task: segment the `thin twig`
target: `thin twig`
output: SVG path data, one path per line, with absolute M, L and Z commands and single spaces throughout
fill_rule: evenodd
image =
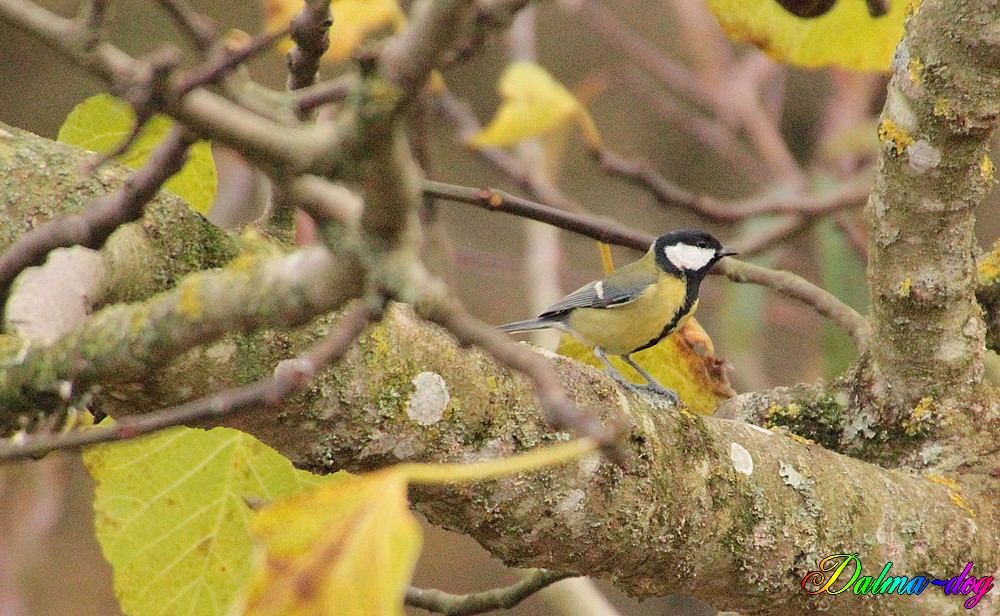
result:
M 320 368 L 342 356 L 367 326 L 379 317 L 381 310 L 367 303 L 360 303 L 345 312 L 338 323 L 338 328 L 306 354 L 278 365 L 273 376 L 242 387 L 227 390 L 206 396 L 194 401 L 139 416 L 123 418 L 113 426 L 62 433 L 49 433 L 24 436 L 0 445 L 0 463 L 36 458 L 52 451 L 73 449 L 94 444 L 132 439 L 159 430 L 227 416 L 238 412 L 261 408 L 278 408 L 291 396 L 303 390 Z
M 790 272 L 770 269 L 730 258 L 725 258 L 715 268 L 734 282 L 758 284 L 772 289 L 782 294 L 800 301 L 810 306 L 842 328 L 851 336 L 858 350 L 862 352 L 866 349 L 869 335 L 868 319 L 827 291 Z
M 0 258 L 0 315 L 7 302 L 11 286 L 16 278 L 25 268 L 43 264 L 49 252 L 57 248 L 77 245 L 94 249 L 102 247 L 109 236 L 122 225 L 137 220 L 143 216 L 146 204 L 154 197 L 164 182 L 181 169 L 186 161 L 186 152 L 195 139 L 180 126 L 174 126 L 152 152 L 146 165 L 129 175 L 122 186 L 112 194 L 96 198 L 82 213 L 57 218 L 20 237 Z
M 217 37 L 217 27 L 211 19 L 196 11 L 183 0 L 158 0 L 161 6 L 177 24 L 182 32 L 202 55 L 206 56 L 216 43 Z
M 293 93 L 291 107 L 296 114 L 307 112 L 321 105 L 340 101 L 347 97 L 348 93 L 358 84 L 358 75 L 354 73 L 349 73 L 336 78 L 315 84 L 298 90 Z
M 84 37 L 85 37 L 84 47 L 89 50 L 93 48 L 101 39 L 101 34 L 107 10 L 107 4 L 106 0 L 87 0 L 81 4 L 80 13 L 77 19 Z
M 816 216 L 862 205 L 867 199 L 871 185 L 871 178 L 865 173 L 837 184 L 834 190 L 826 193 L 805 195 L 799 194 L 778 197 L 766 195 L 735 201 L 720 201 L 708 196 L 699 195 L 678 187 L 653 168 L 648 161 L 641 159 L 626 159 L 607 149 L 603 148 L 591 151 L 601 168 L 612 175 L 626 180 L 648 191 L 663 205 L 689 209 L 713 220 L 731 222 L 740 221 L 750 217 L 766 214 L 793 214 L 807 216 Z
M 559 581 L 574 575 L 542 569 L 536 569 L 520 581 L 509 586 L 466 595 L 455 595 L 436 589 L 422 589 L 409 586 L 405 598 L 405 604 L 447 616 L 468 616 L 501 609 L 510 609 L 535 593 Z
M 560 2 L 561 7 L 576 15 L 590 28 L 596 32 L 607 46 L 623 53 L 644 69 L 672 88 L 692 102 L 715 108 L 719 94 L 707 87 L 682 64 L 664 54 L 632 30 L 624 27 L 611 11 L 594 0 L 582 0 L 574 2 Z
M 181 96 L 198 87 L 218 82 L 231 73 L 232 69 L 271 47 L 288 34 L 288 28 L 276 31 L 264 33 L 255 37 L 245 44 L 237 48 L 222 47 L 217 50 L 213 57 L 198 67 L 187 73 L 178 83 L 174 95 Z
M 463 187 L 430 180 L 426 180 L 423 185 L 424 194 L 433 197 L 475 205 L 485 209 L 507 213 L 542 222 L 589 237 L 605 243 L 618 245 L 644 251 L 648 249 L 655 237 L 645 233 L 634 231 L 611 220 L 562 210 L 513 195 L 501 190 L 486 188 Z
M 438 182 L 424 181 L 424 191 L 438 198 L 461 202 L 537 220 L 607 243 L 624 246 L 639 250 L 647 250 L 654 240 L 653 236 L 632 230 L 609 220 L 562 211 L 499 191 L 487 188 L 460 187 Z M 850 334 L 860 349 L 865 348 L 868 332 L 866 318 L 828 292 L 790 272 L 773 270 L 726 257 L 715 269 L 715 273 L 723 274 L 735 282 L 759 284 L 811 306 L 843 328 Z
M 288 75 L 287 86 L 289 90 L 297 90 L 314 84 L 322 57 L 329 47 L 330 41 L 329 33 L 332 22 L 330 15 L 330 0 L 311 0 L 305 3 L 303 10 L 291 20 L 290 29 L 291 37 L 295 45 L 288 53 Z M 304 119 L 309 114 L 303 113 L 300 119 Z
M 655 83 L 651 83 L 646 74 L 632 64 L 625 64 L 614 73 L 618 80 L 644 101 L 645 106 L 661 118 L 686 131 L 714 150 L 720 159 L 741 172 L 743 176 L 750 178 L 759 177 L 765 169 L 762 163 L 756 157 L 752 156 L 746 143 L 739 138 L 732 128 L 722 123 L 718 119 L 691 108 L 676 100 Z

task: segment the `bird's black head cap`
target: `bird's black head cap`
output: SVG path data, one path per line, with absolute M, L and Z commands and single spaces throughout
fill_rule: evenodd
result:
M 664 234 L 655 241 L 652 248 L 658 265 L 666 271 L 691 278 L 702 278 L 715 263 L 724 256 L 736 254 L 736 251 L 723 246 L 719 240 L 707 232 L 699 229 L 681 229 Z

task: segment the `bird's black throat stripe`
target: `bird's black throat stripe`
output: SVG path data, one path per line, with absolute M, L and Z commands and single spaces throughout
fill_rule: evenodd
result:
M 678 323 L 683 317 L 689 313 L 698 297 L 699 289 L 703 277 L 696 277 L 690 276 L 687 281 L 684 302 L 680 309 L 676 312 L 672 320 L 667 324 L 664 327 L 658 335 L 644 345 L 630 352 L 633 353 L 644 350 L 653 346 L 660 342 L 663 338 L 667 336 L 676 328 Z

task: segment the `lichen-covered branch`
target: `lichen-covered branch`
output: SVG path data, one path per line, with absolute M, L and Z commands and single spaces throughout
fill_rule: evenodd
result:
M 805 596 L 800 579 L 823 557 L 846 549 L 864 554 L 865 564 L 892 561 L 900 574 L 950 576 L 955 563 L 973 561 L 992 572 L 1000 539 L 988 485 L 971 478 L 966 482 L 882 469 L 779 434 L 742 423 L 649 408 L 597 371 L 564 358 L 553 361 L 575 404 L 610 421 L 627 414 L 635 422 L 627 441 L 624 469 L 596 457 L 566 469 L 471 486 L 423 488 L 412 491 L 413 502 L 432 522 L 470 534 L 495 555 L 513 565 L 551 568 L 610 579 L 632 595 L 650 596 L 679 591 L 704 598 L 717 607 L 772 614 L 799 614 L 822 608 L 874 614 L 940 614 L 942 607 L 929 592 L 920 597 Z M 238 424 L 276 447 L 299 466 L 318 471 L 374 469 L 407 460 L 470 461 L 505 455 L 566 437 L 547 428 L 527 379 L 494 363 L 480 350 L 462 348 L 440 330 L 397 306 L 346 355 L 337 369 L 321 376 L 304 403 L 287 409 L 279 423 L 262 416 Z M 931 551 L 913 538 L 940 537 Z
M 898 414 L 924 406 L 945 435 L 966 434 L 972 424 L 984 427 L 974 419 L 982 405 L 984 326 L 976 300 L 974 209 L 995 183 L 989 150 L 1000 112 L 1000 39 L 995 32 L 1000 12 L 995 2 L 925 1 L 908 22 L 906 36 L 897 51 L 879 131 L 882 146 L 878 175 L 867 211 L 871 225 L 869 244 L 868 279 L 872 306 L 871 377 L 870 395 L 877 408 L 885 409 L 883 420 L 894 421 Z

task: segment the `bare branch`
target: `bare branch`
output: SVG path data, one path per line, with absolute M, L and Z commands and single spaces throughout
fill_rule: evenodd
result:
M 427 180 L 424 185 L 426 193 L 438 198 L 467 203 L 488 209 L 510 213 L 548 223 L 604 242 L 625 246 L 639 250 L 647 250 L 654 240 L 653 236 L 630 230 L 610 221 L 563 211 L 488 188 L 480 189 L 454 186 Z M 850 334 L 860 349 L 864 349 L 867 337 L 867 321 L 864 317 L 829 293 L 793 273 L 773 270 L 727 258 L 722 260 L 716 270 L 736 282 L 750 282 L 764 286 L 811 306 L 843 328 Z
M 792 214 L 806 216 L 817 216 L 852 207 L 860 207 L 865 203 L 871 188 L 872 180 L 868 173 L 863 173 L 838 184 L 828 193 L 808 195 L 799 194 L 784 196 L 763 195 L 747 199 L 725 202 L 684 190 L 663 177 L 648 161 L 640 159 L 628 160 L 605 148 L 591 151 L 602 169 L 613 175 L 624 179 L 650 192 L 662 205 L 685 208 L 714 220 L 731 222 L 766 214 Z
M 554 583 L 572 576 L 572 574 L 539 569 L 531 572 L 519 582 L 506 587 L 465 595 L 456 595 L 435 589 L 421 589 L 413 587 L 408 588 L 405 598 L 406 605 L 449 616 L 468 616 L 501 609 L 510 609 L 540 590 Z
M 189 72 L 176 84 L 174 95 L 181 96 L 198 87 L 216 83 L 223 79 L 237 66 L 244 63 L 265 50 L 269 49 L 288 34 L 287 28 L 257 36 L 238 48 L 221 47 L 205 62 Z
M 368 325 L 379 317 L 380 312 L 364 302 L 348 310 L 338 322 L 338 328 L 308 353 L 277 365 L 273 377 L 239 388 L 222 391 L 188 403 L 142 415 L 122 418 L 113 427 L 18 436 L 6 443 L 0 443 L 0 463 L 36 458 L 52 451 L 73 449 L 94 444 L 131 439 L 160 430 L 181 425 L 189 425 L 208 420 L 216 421 L 233 414 L 256 409 L 279 409 L 289 397 L 302 391 L 321 367 L 340 358 Z
M 358 85 L 358 76 L 352 72 L 337 78 L 315 84 L 298 90 L 291 94 L 292 98 L 292 107 L 296 114 L 305 113 L 321 105 L 341 101 L 347 96 L 351 89 Z
M 364 278 L 355 262 L 345 259 L 335 262 L 324 246 L 313 246 L 281 258 L 246 255 L 225 270 L 194 273 L 179 283 L 177 287 L 141 303 L 111 306 L 92 315 L 73 331 L 48 345 L 34 344 L 5 371 L 5 379 L 0 386 L 0 398 L 6 401 L 4 418 L 10 424 L 10 416 L 19 410 L 13 401 L 18 401 L 26 412 L 35 406 L 44 407 L 85 393 L 94 383 L 110 384 L 142 381 L 184 351 L 212 342 L 227 333 L 251 331 L 263 327 L 294 327 L 362 295 Z
M 217 39 L 217 28 L 213 21 L 204 15 L 196 11 L 183 0 L 157 0 L 161 6 L 179 26 L 181 31 L 203 56 L 207 56 L 214 46 Z
M 716 266 L 719 272 L 735 282 L 750 282 L 772 289 L 784 295 L 798 300 L 810 306 L 842 328 L 851 336 L 858 350 L 862 352 L 866 349 L 870 332 L 867 318 L 823 289 L 790 272 L 770 269 L 730 258 L 725 258 Z
M 443 0 L 437 1 L 421 0 L 413 5 L 412 16 L 406 29 L 391 40 L 381 54 L 382 69 L 390 81 L 402 89 L 405 99 L 412 99 L 423 85 L 432 69 L 439 65 L 441 55 L 447 51 L 454 37 L 471 14 L 474 3 L 470 0 Z
M 289 73 L 287 85 L 289 90 L 297 90 L 314 84 L 322 57 L 329 47 L 330 42 L 329 33 L 332 22 L 330 15 L 330 0 L 312 0 L 305 3 L 303 10 L 292 19 L 290 27 L 291 37 L 295 45 L 288 53 L 288 69 Z

